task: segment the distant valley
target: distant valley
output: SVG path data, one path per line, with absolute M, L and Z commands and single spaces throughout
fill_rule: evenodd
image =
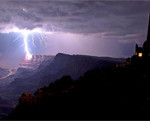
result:
M 83 75 L 86 71 L 91 70 L 98 68 L 109 68 L 115 66 L 116 64 L 120 64 L 125 62 L 125 58 L 120 58 L 100 57 L 91 56 L 79 55 L 71 55 L 60 53 L 59 53 L 55 56 L 47 56 L 46 59 L 38 60 L 37 62 L 36 58 L 34 61 L 28 62 L 24 62 L 16 71 L 16 73 L 5 78 L 0 81 L 1 86 L 0 91 L 0 96 L 3 100 L 7 100 L 8 104 L 10 105 L 14 105 L 18 103 L 18 100 L 21 94 L 25 92 L 30 92 L 34 93 L 37 89 L 48 85 L 58 79 L 66 75 L 70 75 L 73 80 L 76 80 Z M 42 58 L 44 57 L 40 56 L 38 56 Z

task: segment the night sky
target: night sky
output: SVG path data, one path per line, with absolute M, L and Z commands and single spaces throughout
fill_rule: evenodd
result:
M 32 37 L 29 36 L 29 40 L 28 42 L 31 54 L 46 54 L 55 55 L 58 53 L 76 54 L 87 55 L 99 56 L 122 57 L 128 57 L 134 54 L 135 44 L 137 42 L 140 46 L 146 39 L 146 38 L 150 8 L 150 1 L 136 0 L 117 1 L 111 0 L 104 1 L 100 0 L 35 0 L 0 0 L 0 61 L 1 65 L 15 65 L 19 63 L 23 59 L 25 54 L 23 41 L 23 37 L 21 37 L 15 41 L 14 41 L 20 34 L 13 31 L 14 28 L 30 30 L 39 29 L 43 32 L 52 32 L 51 34 L 47 34 L 45 40 L 47 43 L 47 47 L 42 41 L 41 44 L 37 36 L 34 37 L 35 43 L 34 47 L 31 41 L 30 41 Z

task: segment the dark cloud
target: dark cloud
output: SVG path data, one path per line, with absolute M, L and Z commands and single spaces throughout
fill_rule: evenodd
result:
M 130 0 L 123 1 L 117 0 L 118 1 L 110 0 L 106 1 L 98 0 L 0 0 L 0 33 L 10 32 L 14 28 L 12 27 L 17 27 L 21 29 L 29 29 L 31 30 L 36 28 L 40 28 L 44 31 L 51 31 L 75 34 L 79 40 L 83 37 L 78 38 L 80 35 L 84 35 L 89 43 L 87 44 L 87 48 L 93 41 L 93 50 L 90 54 L 102 55 L 100 53 L 104 52 L 107 55 L 115 54 L 119 57 L 122 53 L 124 56 L 131 55 L 132 48 L 135 42 L 140 43 L 145 41 L 147 30 L 148 19 L 148 15 L 150 11 L 150 1 Z M 109 48 L 109 52 L 101 45 L 107 46 Z M 2 35 L 0 35 L 0 41 L 4 40 Z M 0 49 L 0 53 L 5 53 L 2 51 L 6 49 Z M 125 51 L 125 47 L 129 47 L 128 51 Z M 6 44 L 5 42 L 0 42 L 1 45 Z M 17 46 L 18 45 L 13 45 L 12 49 Z M 8 41 L 10 39 L 3 37 Z M 88 47 L 92 50 L 92 46 Z M 113 49 L 116 53 L 112 53 Z M 103 49 L 99 50 L 100 46 Z M 10 52 L 10 49 L 6 53 Z M 61 41 L 62 38 L 58 39 Z M 72 39 L 70 37 L 70 42 Z M 121 49 L 117 49 L 117 47 Z M 68 35 L 65 36 L 68 37 Z
M 16 1 L 11 1 L 5 0 L 7 1 L 1 1 L 3 2 L 3 6 L 0 10 L 1 11 L 5 12 L 5 16 L 0 18 L 0 21 L 5 22 L 7 22 L 5 20 L 9 20 L 8 23 L 12 22 L 12 24 L 15 23 L 23 25 L 23 23 L 29 22 L 31 26 L 31 24 L 38 24 L 36 23 L 44 24 L 44 26 L 54 25 L 59 24 L 61 20 L 62 21 L 65 27 L 61 26 L 60 27 L 64 31 L 71 32 L 75 32 L 75 30 L 72 30 L 71 29 L 70 25 L 67 23 L 71 23 L 73 29 L 76 27 L 77 32 L 79 31 L 78 30 L 83 33 L 84 33 L 88 32 L 83 29 L 82 31 L 81 23 L 86 26 L 89 31 L 89 32 L 93 33 L 98 32 L 102 29 L 106 30 L 106 27 L 109 31 L 110 30 L 115 27 L 122 29 L 126 27 L 126 29 L 135 23 L 139 22 L 140 18 L 146 17 L 150 9 L 149 7 L 150 3 L 149 1 L 141 2 L 143 1 L 122 1 L 124 2 L 119 1 L 113 2 L 115 1 L 105 1 L 107 2 L 101 1 L 79 1 L 75 2 L 71 1 L 56 1 L 50 0 L 45 1 L 33 0 L 20 1 L 14 0 Z M 30 28 L 27 23 L 27 28 Z M 138 19 L 136 21 L 134 17 Z M 10 17 L 11 19 L 13 21 L 10 21 Z M 24 25 L 22 28 L 25 27 Z M 5 17 L 6 17 L 7 15 L 7 19 Z M 19 23 L 17 22 L 20 21 Z
M 123 36 L 130 34 L 145 33 L 147 24 L 148 14 L 150 10 L 150 1 L 116 1 L 84 0 L 79 1 L 77 0 L 55 0 L 57 1 L 51 0 L 10 0 L 1 0 L 2 7 L 0 7 L 0 14 L 1 12 L 0 21 L 0 30 L 2 31 L 11 28 L 15 26 L 21 29 L 27 28 L 28 29 L 41 28 L 47 31 L 58 31 L 74 33 L 87 34 L 98 33 L 105 32 L 107 36 L 111 33 L 111 34 Z
M 4 23 L 6 27 L 14 25 L 20 28 L 28 28 L 32 29 L 37 26 L 47 30 L 51 32 L 52 28 L 60 28 L 54 31 L 59 31 L 75 33 L 85 33 L 83 34 L 89 33 L 110 32 L 115 32 L 120 35 L 132 33 L 136 33 L 143 30 L 144 34 L 144 28 L 146 24 L 147 17 L 150 10 L 150 2 L 148 1 L 103 1 L 93 0 L 95 1 L 89 0 L 76 1 L 62 0 L 55 0 L 57 1 L 51 0 L 25 0 L 19 1 L 21 0 L 5 0 L 7 1 L 2 0 L 3 7 L 0 8 L 0 12 L 4 13 L 0 18 L 0 23 L 3 23 L 0 28 L 4 28 Z

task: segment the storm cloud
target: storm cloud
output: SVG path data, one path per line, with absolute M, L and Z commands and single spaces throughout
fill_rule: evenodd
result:
M 82 0 L 81 1 L 77 0 L 72 1 L 66 0 L 55 0 L 57 1 L 51 0 L 13 0 L 0 0 L 0 25 L 1 31 L 6 30 L 5 28 L 10 29 L 14 26 L 18 27 L 18 28 L 22 29 L 26 28 L 27 29 L 41 28 L 47 31 L 58 31 L 74 33 L 85 33 L 85 34 L 105 32 L 108 33 L 112 33 L 122 35 L 137 33 L 140 33 L 141 31 L 145 31 L 147 17 L 149 13 L 150 9 L 150 2 L 148 1 L 104 1 L 92 0 L 88 1 Z
M 105 56 L 126 57 L 133 54 L 134 48 L 135 43 L 141 44 L 145 41 L 147 32 L 148 20 L 150 9 L 150 1 L 145 1 L 125 0 L 127 1 L 111 0 L 104 1 L 100 0 L 0 0 L 0 34 L 8 33 L 12 31 L 14 27 L 21 29 L 27 29 L 31 30 L 39 28 L 44 32 L 52 32 L 56 33 L 49 37 L 49 42 L 51 50 L 45 50 L 50 52 L 46 54 L 57 54 L 57 52 L 63 52 L 73 54 L 88 54 L 100 56 L 102 55 Z M 74 46 L 70 44 L 68 44 L 69 42 L 76 43 L 78 49 L 76 50 Z M 60 48 L 58 44 L 63 43 L 64 47 Z M 42 51 L 38 51 L 33 48 L 32 51 L 40 53 Z M 0 53 L 3 55 L 5 49 L 1 49 Z M 66 40 L 62 39 L 63 36 Z M 61 42 L 64 40 L 66 43 Z M 3 40 L 0 38 L 1 42 Z M 15 49 L 18 45 L 17 43 Z M 78 41 L 78 45 L 76 42 Z M 82 43 L 84 43 L 82 47 Z M 84 47 L 86 44 L 86 48 Z M 66 50 L 66 46 L 68 47 Z M 51 38 L 53 41 L 50 40 Z M 54 46 L 50 45 L 56 45 Z

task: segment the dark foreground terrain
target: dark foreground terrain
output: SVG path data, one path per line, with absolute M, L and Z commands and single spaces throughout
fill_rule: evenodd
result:
M 73 81 L 70 76 L 65 76 L 46 87 L 40 88 L 32 96 L 29 92 L 23 94 L 20 98 L 19 103 L 12 113 L 5 119 L 150 119 L 149 114 L 150 116 L 150 64 L 141 61 L 135 62 L 130 61 L 128 58 L 125 64 L 117 65 L 112 68 L 104 68 L 88 71 L 81 77 L 77 80 Z

